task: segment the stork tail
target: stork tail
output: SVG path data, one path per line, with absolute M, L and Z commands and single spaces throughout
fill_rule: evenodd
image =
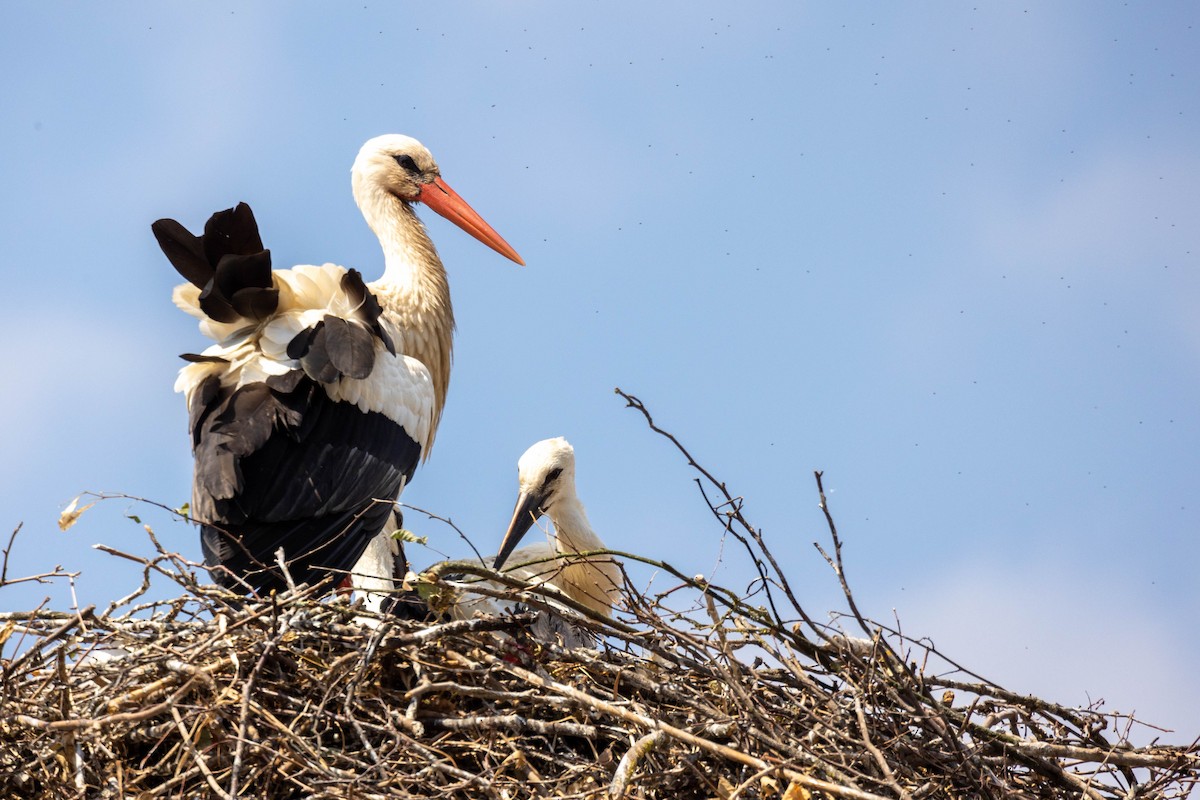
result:
M 201 290 L 200 306 L 209 317 L 219 322 L 233 322 L 240 318 L 262 320 L 274 313 L 278 305 L 278 290 L 274 285 L 271 267 L 270 251 L 264 249 L 252 210 L 244 201 L 233 208 L 214 213 L 206 223 L 203 235 L 195 236 L 174 219 L 160 219 L 152 224 L 152 231 L 164 253 L 180 275 Z

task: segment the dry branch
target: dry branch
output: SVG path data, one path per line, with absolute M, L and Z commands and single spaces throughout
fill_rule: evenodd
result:
M 528 612 L 433 624 L 388 619 L 364 626 L 363 611 L 300 589 L 250 603 L 196 581 L 193 565 L 159 547 L 150 558 L 109 550 L 143 565 L 143 585 L 104 610 L 0 612 L 0 796 L 16 798 L 389 798 L 393 797 L 782 798 L 1184 798 L 1200 778 L 1200 751 L 1192 745 L 1137 747 L 1110 736 L 1133 720 L 1092 709 L 1070 708 L 996 687 L 924 644 L 864 616 L 853 598 L 833 517 L 816 476 L 829 545 L 821 547 L 845 596 L 848 631 L 816 623 L 803 609 L 760 532 L 747 520 L 745 502 L 694 460 L 679 441 L 656 426 L 642 402 L 622 392 L 625 401 L 670 441 L 697 472 L 697 487 L 722 532 L 737 538 L 758 576 L 751 597 L 685 574 L 664 562 L 618 553 L 627 564 L 641 559 L 671 585 L 651 591 L 629 585 L 620 619 L 582 618 L 579 624 L 601 636 L 601 649 L 568 651 L 529 639 L 528 630 L 547 593 L 474 566 L 475 574 L 520 593 Z M 135 605 L 155 580 L 178 584 L 176 600 Z M 38 579 L 70 578 L 58 568 Z

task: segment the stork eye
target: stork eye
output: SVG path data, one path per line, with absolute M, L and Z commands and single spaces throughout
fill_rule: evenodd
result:
M 416 174 L 420 172 L 413 158 L 408 155 L 405 154 L 401 155 L 392 155 L 398 165 L 409 173 Z
M 551 484 L 558 479 L 562 472 L 562 468 L 554 468 L 548 472 L 544 483 L 547 485 Z

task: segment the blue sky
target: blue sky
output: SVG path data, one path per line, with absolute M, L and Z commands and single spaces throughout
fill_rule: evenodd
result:
M 61 565 L 78 571 L 77 601 L 102 604 L 137 585 L 137 571 L 90 549 L 96 541 L 143 553 L 148 546 L 134 513 L 187 556 L 199 558 L 195 532 L 136 502 L 106 501 L 65 534 L 54 525 L 60 508 L 82 490 L 124 492 L 174 506 L 188 499 L 191 467 L 182 399 L 171 392 L 179 354 L 203 347 L 199 332 L 168 300 L 178 278 L 156 248 L 148 224 L 167 215 L 196 228 L 215 209 L 251 202 L 277 266 L 336 261 L 378 276 L 382 258 L 350 195 L 348 169 L 361 142 L 385 131 L 413 134 L 432 149 L 448 181 L 523 255 L 529 267 L 516 268 L 432 214 L 423 214 L 449 270 L 459 326 L 450 395 L 435 449 L 404 500 L 452 518 L 484 550 L 494 550 L 513 506 L 516 458 L 536 439 L 565 434 L 577 448 L 580 492 L 596 528 L 610 543 L 737 586 L 750 574 L 722 544 L 682 460 L 611 393 L 615 385 L 635 394 L 746 502 L 812 612 L 839 607 L 836 584 L 810 543 L 826 539 L 810 473 L 822 468 L 860 605 L 873 617 L 891 619 L 1006 687 L 1077 705 L 1096 700 L 1174 729 L 1177 743 L 1198 734 L 1200 490 L 1200 13 L 1191 3 L 911 4 L 679 3 L 70 4 L 6 4 L 0 26 L 0 241 L 5 242 L 5 374 L 0 413 L 0 531 L 22 523 L 9 575 Z M 2 590 L 3 609 L 72 603 L 69 590 L 19 584 Z M 410 513 L 407 524 L 451 556 L 467 552 L 450 531 Z

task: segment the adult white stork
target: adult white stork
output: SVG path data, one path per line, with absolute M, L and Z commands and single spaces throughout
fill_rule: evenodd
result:
M 623 584 L 620 566 L 610 555 L 583 556 L 579 554 L 605 549 L 604 543 L 592 528 L 576 491 L 574 450 L 564 437 L 541 440 L 529 448 L 518 461 L 519 493 L 515 508 L 498 554 L 492 559 L 494 568 L 498 570 L 511 563 L 503 572 L 535 586 L 546 585 L 601 616 L 609 617 Z M 535 637 L 547 641 L 558 639 L 568 647 L 592 644 L 592 636 L 571 624 L 567 614 L 546 611 L 540 615 L 532 630 Z M 476 612 L 494 613 L 515 606 L 481 595 L 470 595 L 470 584 L 465 584 L 464 596 L 459 598 L 452 609 L 455 616 L 466 619 Z M 553 524 L 546 529 L 548 541 L 517 548 L 524 536 L 543 515 Z M 487 582 L 489 590 L 507 591 L 506 587 Z M 546 604 L 557 607 L 551 599 Z
M 351 170 L 353 196 L 384 250 L 385 268 L 381 279 L 367 285 L 357 270 L 331 264 L 272 271 L 251 210 L 246 204 L 213 215 L 199 238 L 171 219 L 159 220 L 151 227 L 166 256 L 188 282 L 174 290 L 175 305 L 199 319 L 201 331 L 216 342 L 180 371 L 175 390 L 186 393 L 195 462 L 192 514 L 201 524 L 201 543 L 206 562 L 218 582 L 262 593 L 285 585 L 275 554 L 280 550 L 293 581 L 311 583 L 348 572 L 391 514 L 393 502 L 431 447 L 448 387 L 454 323 L 446 272 L 413 206 L 421 202 L 511 260 L 524 264 L 515 251 L 443 181 L 427 148 L 408 136 L 384 135 L 362 146 Z

